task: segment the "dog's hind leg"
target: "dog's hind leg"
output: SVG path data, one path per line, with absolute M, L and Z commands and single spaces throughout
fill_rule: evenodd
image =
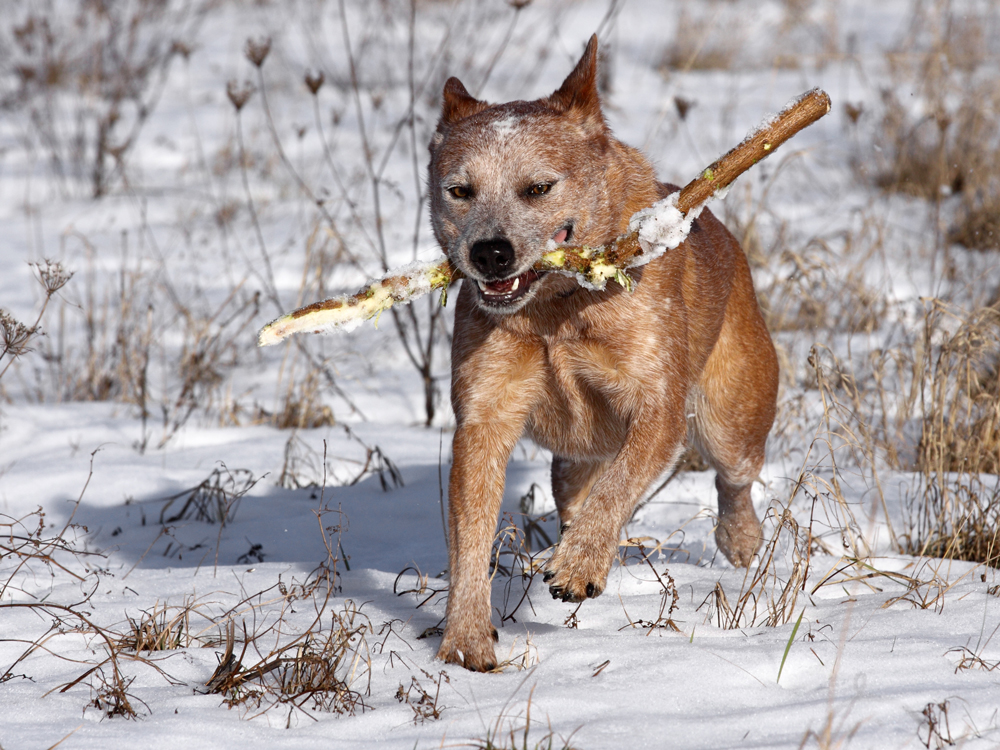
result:
M 706 364 L 699 382 L 689 395 L 689 410 L 694 412 L 693 439 L 703 456 L 717 472 L 716 483 L 719 511 L 715 536 L 718 547 L 732 564 L 738 567 L 748 566 L 761 543 L 760 525 L 751 501 L 751 487 L 764 464 L 766 439 L 774 421 L 778 373 L 777 359 L 773 347 L 754 300 L 752 307 L 742 306 L 745 318 L 734 325 L 731 317 L 724 326 L 716 346 Z
M 565 532 L 596 481 L 607 469 L 610 462 L 604 461 L 576 461 L 554 455 L 551 470 L 553 495 L 559 515 L 561 532 Z

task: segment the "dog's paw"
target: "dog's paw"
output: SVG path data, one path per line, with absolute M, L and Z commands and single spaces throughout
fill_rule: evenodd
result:
M 573 543 L 572 537 L 566 537 L 558 546 L 545 568 L 543 581 L 549 584 L 549 590 L 553 598 L 569 602 L 580 602 L 587 598 L 595 598 L 603 592 L 614 551 L 609 555 L 602 545 L 582 545 Z
M 436 657 L 448 663 L 461 666 L 472 671 L 489 672 L 497 668 L 497 661 L 494 649 L 494 644 L 498 639 L 498 631 L 489 623 L 488 627 L 473 633 L 466 632 L 458 633 L 455 629 L 446 626 L 445 634 Z
M 748 567 L 762 543 L 762 535 L 760 525 L 751 508 L 750 513 L 734 513 L 721 516 L 715 531 L 715 538 L 718 548 L 735 567 Z

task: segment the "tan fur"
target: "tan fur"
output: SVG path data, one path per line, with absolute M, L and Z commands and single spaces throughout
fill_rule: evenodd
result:
M 473 99 L 455 78 L 445 85 L 442 117 L 431 146 L 430 187 L 433 226 L 440 245 L 468 277 L 459 293 L 453 344 L 452 400 L 457 421 L 449 493 L 450 596 L 439 658 L 476 670 L 493 669 L 496 632 L 490 621 L 489 555 L 503 493 L 506 464 L 518 439 L 525 434 L 553 452 L 553 490 L 564 532 L 545 570 L 553 596 L 574 602 L 600 594 L 617 551 L 620 531 L 653 481 L 672 467 L 690 439 L 718 473 L 719 518 L 715 539 L 732 564 L 746 566 L 760 545 L 759 525 L 750 500 L 750 487 L 763 465 L 765 441 L 774 419 L 778 362 L 759 311 L 746 258 L 732 235 L 706 210 L 683 245 L 634 273 L 638 283 L 631 294 L 612 282 L 604 292 L 587 291 L 567 277 L 550 273 L 535 279 L 529 270 L 552 238 L 573 244 L 602 245 L 624 232 L 632 214 L 677 189 L 657 182 L 651 166 L 639 152 L 614 139 L 604 122 L 596 89 L 596 38 L 592 38 L 582 59 L 558 92 L 543 100 L 492 105 Z M 514 276 L 520 280 L 516 291 L 508 291 Z

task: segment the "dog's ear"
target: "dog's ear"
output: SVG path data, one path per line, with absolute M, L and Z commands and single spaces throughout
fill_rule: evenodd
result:
M 593 34 L 580 60 L 558 90 L 547 99 L 548 105 L 561 112 L 579 114 L 586 128 L 599 130 L 605 127 L 597 86 L 597 74 L 598 44 L 597 35 Z
M 487 102 L 481 101 L 471 96 L 458 78 L 452 77 L 447 80 L 444 87 L 442 112 L 439 127 L 443 125 L 450 125 L 485 109 L 489 106 Z

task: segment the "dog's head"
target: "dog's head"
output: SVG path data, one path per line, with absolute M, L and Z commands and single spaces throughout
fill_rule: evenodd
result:
M 440 245 L 466 276 L 478 284 L 478 301 L 483 308 L 494 313 L 511 313 L 520 309 L 545 288 L 567 280 L 539 276 L 532 268 L 550 243 L 601 244 L 618 235 L 620 222 L 608 194 L 609 172 L 616 169 L 607 156 L 611 138 L 602 113 L 596 84 L 597 38 L 593 36 L 578 64 L 555 93 L 543 99 L 492 105 L 471 96 L 457 78 L 449 79 L 444 88 L 442 115 L 431 144 L 429 187 L 433 228 Z

